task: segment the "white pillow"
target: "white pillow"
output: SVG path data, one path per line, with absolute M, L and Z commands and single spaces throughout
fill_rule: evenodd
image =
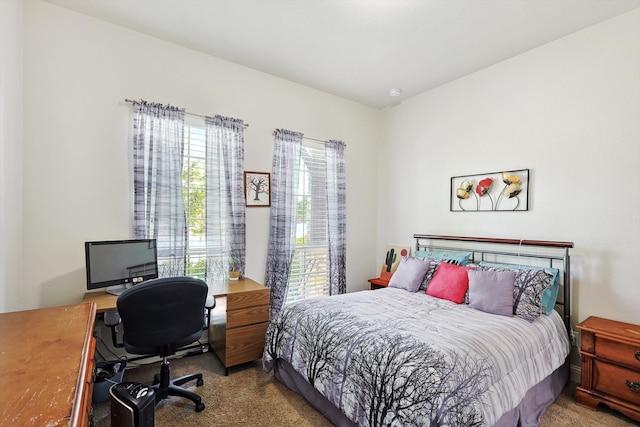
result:
M 431 264 L 431 259 L 427 258 L 421 258 L 403 257 L 400 262 L 396 271 L 391 278 L 388 286 L 403 289 L 412 292 L 416 292 L 419 288 Z

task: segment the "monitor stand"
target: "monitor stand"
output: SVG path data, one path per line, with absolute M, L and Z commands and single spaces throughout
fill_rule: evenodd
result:
M 116 286 L 108 288 L 105 291 L 106 293 L 118 296 L 124 292 L 127 289 L 125 285 L 122 286 L 118 285 L 120 286 Z

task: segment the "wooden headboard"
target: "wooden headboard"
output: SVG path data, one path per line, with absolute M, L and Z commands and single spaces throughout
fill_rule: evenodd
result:
M 418 234 L 413 234 L 416 241 L 415 250 L 442 250 L 471 252 L 474 264 L 483 261 L 496 261 L 514 264 L 525 264 L 551 267 L 559 270 L 561 275 L 562 301 L 557 301 L 556 305 L 561 307 L 564 323 L 571 338 L 573 339 L 571 324 L 571 282 L 569 249 L 574 247 L 573 242 L 495 238 Z

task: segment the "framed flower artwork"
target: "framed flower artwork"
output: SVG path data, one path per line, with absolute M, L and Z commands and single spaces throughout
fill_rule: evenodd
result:
M 529 169 L 522 169 L 499 172 L 495 172 L 472 175 L 457 176 L 451 177 L 450 198 L 450 210 L 455 212 L 502 211 L 527 211 L 529 206 Z

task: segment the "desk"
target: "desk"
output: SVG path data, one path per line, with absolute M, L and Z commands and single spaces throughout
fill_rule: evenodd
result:
M 211 314 L 209 332 L 209 344 L 225 367 L 226 375 L 229 367 L 255 360 L 261 358 L 265 343 L 265 336 L 269 321 L 269 289 L 262 285 L 248 278 L 242 278 L 237 281 L 232 281 L 209 284 L 209 290 L 216 298 L 216 305 Z
M 262 356 L 269 317 L 269 289 L 249 278 L 242 278 L 236 281 L 222 281 L 209 283 L 208 295 L 213 295 L 216 299 L 216 307 L 212 310 L 208 338 L 210 346 L 224 365 L 226 370 L 230 367 L 258 359 Z M 94 303 L 97 307 L 97 313 L 102 313 L 109 310 L 116 309 L 117 296 L 103 292 L 86 292 L 83 298 L 82 303 Z
M 117 309 L 116 308 L 117 295 L 110 294 L 103 291 L 102 292 L 98 291 L 99 292 L 89 292 L 85 293 L 81 303 L 94 303 L 96 306 L 96 313 L 103 313 L 109 310 Z
M 223 297 L 230 293 L 237 293 L 249 291 L 254 291 L 260 288 L 264 293 L 264 289 L 268 289 L 249 278 L 242 278 L 236 281 L 221 281 L 208 284 L 209 289 L 208 294 L 217 297 Z M 96 313 L 103 313 L 107 311 L 116 309 L 116 304 L 118 296 L 102 291 L 95 291 L 85 293 L 81 302 L 84 303 L 94 303 L 96 306 Z
M 0 409 L 0 426 L 88 426 L 91 408 L 93 381 L 95 341 L 93 336 L 96 308 L 93 303 L 0 314 Z

